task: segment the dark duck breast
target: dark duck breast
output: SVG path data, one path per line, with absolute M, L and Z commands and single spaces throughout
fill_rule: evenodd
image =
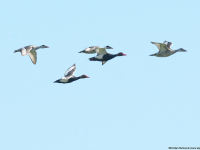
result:
M 55 81 L 54 83 L 70 83 L 79 79 L 84 78 L 90 78 L 88 76 L 84 75 L 78 77 L 74 77 L 73 75 L 76 69 L 75 63 L 73 66 L 71 66 L 65 73 L 63 78 L 62 76 L 62 78 Z

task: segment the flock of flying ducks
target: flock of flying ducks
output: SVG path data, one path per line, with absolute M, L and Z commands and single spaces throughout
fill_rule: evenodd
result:
M 98 46 L 93 46 L 86 48 L 86 49 L 79 52 L 80 53 L 92 54 L 96 53 L 98 54 L 94 57 L 89 58 L 90 61 L 101 61 L 103 66 L 108 60 L 115 58 L 117 56 L 125 56 L 127 55 L 121 52 L 120 52 L 117 54 L 111 54 L 106 51 L 106 49 L 113 49 L 112 47 L 108 46 L 106 46 L 102 48 Z M 167 57 L 176 53 L 177 52 L 185 52 L 187 51 L 182 48 L 180 48 L 176 50 L 172 50 L 171 47 L 172 43 L 167 41 L 165 41 L 162 43 L 151 42 L 151 43 L 156 45 L 159 50 L 157 53 L 150 55 L 151 56 L 163 57 Z M 40 49 L 41 48 L 49 48 L 48 46 L 44 45 L 39 46 L 29 45 L 30 46 L 26 46 L 14 51 L 14 53 L 17 52 L 21 52 L 21 55 L 24 56 L 28 54 L 33 64 L 36 64 L 37 58 L 37 54 L 36 50 Z M 84 75 L 77 77 L 74 76 L 74 71 L 75 73 L 76 68 L 75 64 L 72 66 L 67 70 L 62 78 L 55 81 L 54 83 L 70 83 L 79 79 L 85 78 L 89 78 L 88 76 Z

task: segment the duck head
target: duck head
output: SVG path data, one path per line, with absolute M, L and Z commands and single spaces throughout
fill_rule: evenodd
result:
M 85 75 L 83 75 L 79 77 L 82 78 L 91 78 Z
M 175 51 L 180 52 L 186 52 L 188 51 L 182 48 L 179 48 L 179 49 Z
M 118 56 L 127 56 L 127 55 L 121 52 L 116 55 Z
M 110 46 L 108 45 L 104 47 L 107 49 L 114 49 Z
M 49 47 L 45 45 L 41 45 L 40 48 L 49 48 Z

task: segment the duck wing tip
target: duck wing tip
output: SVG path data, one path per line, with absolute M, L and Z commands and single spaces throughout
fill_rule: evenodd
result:
M 102 65 L 103 65 L 108 61 L 102 61 Z

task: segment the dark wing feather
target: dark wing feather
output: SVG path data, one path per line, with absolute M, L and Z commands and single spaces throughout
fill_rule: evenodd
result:
M 171 49 L 172 43 L 167 41 L 164 41 L 163 44 L 166 44 L 169 49 Z

